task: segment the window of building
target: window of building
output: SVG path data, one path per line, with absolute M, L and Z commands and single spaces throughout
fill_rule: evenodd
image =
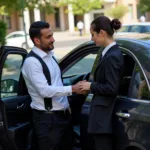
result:
M 55 8 L 55 20 L 56 28 L 60 28 L 60 19 L 59 8 Z
M 12 26 L 11 21 L 11 16 L 2 16 L 2 20 L 4 20 L 6 24 L 8 29 L 11 29 Z
M 41 10 L 40 13 L 40 15 L 41 21 L 45 21 L 46 20 L 45 15 L 46 14 L 45 10 Z
M 33 23 L 35 21 L 34 16 L 34 10 L 29 10 L 30 19 L 30 23 Z

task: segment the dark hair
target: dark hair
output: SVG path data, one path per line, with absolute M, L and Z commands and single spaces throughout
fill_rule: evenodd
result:
M 35 21 L 37 22 L 33 22 L 30 27 L 29 32 L 30 37 L 34 44 L 34 38 L 36 37 L 40 38 L 41 36 L 41 30 L 45 28 L 49 28 L 50 26 L 47 22 L 39 21 Z
M 113 32 L 121 28 L 121 23 L 118 19 L 114 19 L 111 21 L 108 17 L 104 16 L 100 16 L 96 18 L 96 19 L 92 21 L 91 25 L 94 31 L 98 33 L 99 33 L 101 29 L 102 30 L 106 31 L 109 36 L 111 36 L 115 33 Z

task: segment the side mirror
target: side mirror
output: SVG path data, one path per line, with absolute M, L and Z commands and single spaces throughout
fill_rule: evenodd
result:
M 18 91 L 18 81 L 17 81 L 13 79 L 4 79 L 6 80 L 2 80 L 1 83 L 1 93 L 17 93 Z

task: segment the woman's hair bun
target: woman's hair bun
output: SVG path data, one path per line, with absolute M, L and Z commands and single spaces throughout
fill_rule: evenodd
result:
M 121 23 L 118 19 L 113 19 L 111 22 L 111 24 L 112 28 L 116 30 L 120 29 L 122 24 Z

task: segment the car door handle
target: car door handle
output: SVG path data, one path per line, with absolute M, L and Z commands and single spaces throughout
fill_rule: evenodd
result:
M 130 114 L 128 113 L 121 112 L 117 112 L 116 115 L 119 117 L 127 119 L 130 118 Z
M 17 110 L 23 109 L 27 106 L 23 103 L 17 106 Z

